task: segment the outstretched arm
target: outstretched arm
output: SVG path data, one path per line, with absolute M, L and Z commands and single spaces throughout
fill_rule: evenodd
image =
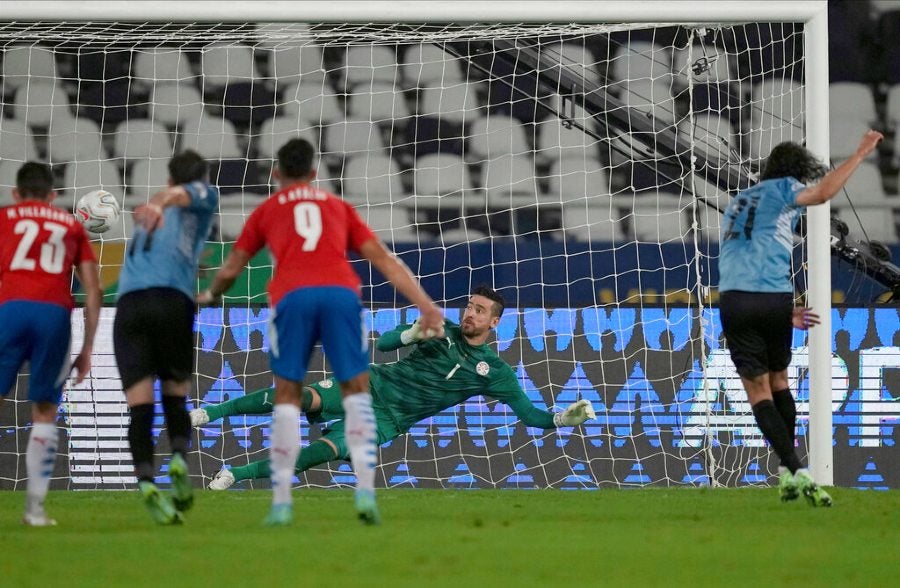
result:
M 821 204 L 833 198 L 843 187 L 859 166 L 883 138 L 882 134 L 873 130 L 869 130 L 863 136 L 854 154 L 835 169 L 827 173 L 818 183 L 803 190 L 797 195 L 796 202 L 800 205 L 807 206 Z
M 588 400 L 582 399 L 568 406 L 564 411 L 556 413 L 547 412 L 535 407 L 523 392 L 514 399 L 507 401 L 510 407 L 526 426 L 548 429 L 566 426 L 577 426 L 590 419 L 596 418 L 593 408 Z

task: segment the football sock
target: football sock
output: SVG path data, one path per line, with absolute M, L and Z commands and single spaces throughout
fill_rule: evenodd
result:
M 218 404 L 203 407 L 212 422 L 227 416 L 238 415 L 251 415 L 268 414 L 273 411 L 275 394 L 274 389 L 269 389 L 261 390 Z
M 336 459 L 333 449 L 326 442 L 316 441 L 302 449 L 295 463 L 295 473 L 300 473 L 323 463 Z M 232 467 L 231 471 L 236 481 L 267 478 L 271 475 L 269 460 L 262 460 L 249 463 L 245 466 Z
M 796 404 L 789 388 L 772 392 L 773 402 L 788 430 L 790 437 L 792 446 L 794 445 L 796 434 Z
M 130 407 L 130 421 L 128 433 L 129 443 L 136 475 L 139 481 L 153 481 L 154 476 L 152 430 L 152 423 L 154 415 L 154 404 L 142 404 Z
M 802 467 L 801 463 L 795 452 L 791 439 L 782 417 L 771 400 L 763 400 L 752 406 L 752 410 L 756 421 L 760 429 L 781 461 L 782 465 L 786 467 L 793 473 Z
M 31 431 L 26 453 L 27 484 L 26 513 L 33 515 L 40 515 L 44 514 L 43 504 L 47 494 L 56 459 L 58 440 L 58 431 L 55 423 L 34 423 Z
M 375 469 L 377 462 L 376 424 L 370 394 L 366 392 L 347 395 L 343 398 L 342 403 L 346 414 L 345 437 L 353 468 L 357 478 L 357 489 L 374 490 Z
M 185 456 L 189 442 L 190 428 L 190 418 L 186 409 L 184 397 L 162 395 L 162 404 L 165 416 L 168 434 L 172 453 L 180 453 Z
M 294 467 L 299 452 L 300 436 L 298 419 L 300 415 L 299 408 L 291 404 L 275 404 L 273 418 L 271 437 L 270 456 L 271 479 L 273 492 L 273 505 L 291 504 L 291 490 Z

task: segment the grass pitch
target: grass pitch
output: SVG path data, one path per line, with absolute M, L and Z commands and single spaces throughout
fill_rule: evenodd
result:
M 56 528 L 26 528 L 20 524 L 24 493 L 0 491 L 0 585 L 9 588 L 23 586 L 151 586 L 163 588 L 186 586 L 464 586 L 680 586 L 804 585 L 813 586 L 883 586 L 895 584 L 900 546 L 900 493 L 832 489 L 836 505 L 828 510 L 809 507 L 802 498 L 794 503 L 780 504 L 776 489 L 662 489 L 577 491 L 380 490 L 378 494 L 384 524 L 367 528 L 356 522 L 349 490 L 303 490 L 295 492 L 295 522 L 291 528 L 268 529 L 261 526 L 272 495 L 267 491 L 200 491 L 183 527 L 161 527 L 153 524 L 135 492 L 50 492 L 47 511 L 60 522 Z

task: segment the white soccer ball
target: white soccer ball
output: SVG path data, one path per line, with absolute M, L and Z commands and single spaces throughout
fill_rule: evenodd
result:
M 78 201 L 75 210 L 77 218 L 88 231 L 95 233 L 103 233 L 107 231 L 118 221 L 121 211 L 119 203 L 114 195 L 104 190 L 96 190 L 82 196 Z

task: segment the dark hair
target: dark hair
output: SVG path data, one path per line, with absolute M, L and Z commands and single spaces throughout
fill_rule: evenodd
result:
M 493 301 L 493 312 L 494 316 L 498 317 L 502 316 L 505 306 L 505 302 L 502 296 L 493 289 L 488 286 L 483 284 L 476 287 L 471 293 L 472 296 L 477 295 L 483 296 Z
M 36 199 L 45 200 L 53 190 L 53 176 L 49 165 L 36 162 L 26 162 L 18 169 L 16 177 L 16 187 L 20 196 L 24 199 Z
M 775 146 L 766 160 L 761 173 L 760 180 L 788 177 L 792 177 L 805 184 L 818 180 L 828 172 L 828 168 L 821 163 L 816 156 L 799 144 L 792 142 L 784 142 Z
M 208 173 L 208 164 L 206 160 L 196 152 L 191 150 L 186 150 L 172 157 L 168 165 L 169 174 L 173 184 L 178 185 L 187 183 L 198 180 L 206 180 Z
M 300 138 L 295 138 L 290 140 L 280 148 L 277 153 L 279 171 L 283 177 L 297 179 L 304 177 L 312 170 L 313 162 L 315 155 L 315 148 L 307 140 Z

